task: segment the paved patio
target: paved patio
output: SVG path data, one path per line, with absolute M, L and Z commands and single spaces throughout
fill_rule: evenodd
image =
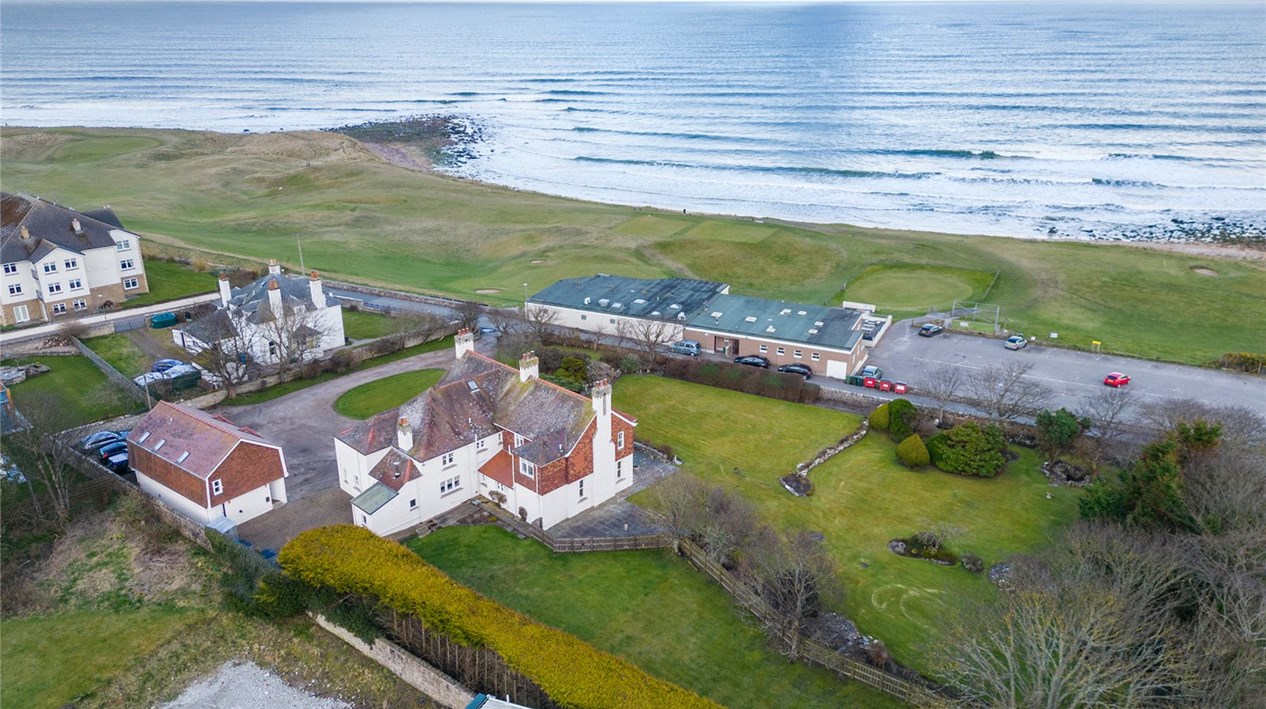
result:
M 628 501 L 627 497 L 676 472 L 678 467 L 670 463 L 657 461 L 639 451 L 634 454 L 634 480 L 632 485 L 606 502 L 558 524 L 548 530 L 550 536 L 558 539 L 596 537 L 612 537 L 655 534 L 661 531 L 655 518 L 646 510 Z

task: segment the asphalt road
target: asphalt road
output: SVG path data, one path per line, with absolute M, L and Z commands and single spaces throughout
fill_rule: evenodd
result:
M 946 332 L 930 338 L 919 337 L 908 321 L 894 324 L 879 345 L 873 349 L 867 363 L 883 367 L 886 378 L 905 382 L 916 389 L 925 381 L 928 372 L 947 365 L 964 369 L 968 375 L 994 364 L 1015 361 L 1033 364 L 1029 375 L 1053 389 L 1050 408 L 1065 407 L 1075 411 L 1083 399 L 1104 389 L 1103 379 L 1111 371 L 1123 372 L 1131 377 L 1130 387 L 1140 403 L 1171 399 L 1194 399 L 1213 405 L 1247 407 L 1266 416 L 1266 378 L 1224 371 L 1069 350 L 1032 343 L 1018 351 L 1005 350 L 1002 340 Z

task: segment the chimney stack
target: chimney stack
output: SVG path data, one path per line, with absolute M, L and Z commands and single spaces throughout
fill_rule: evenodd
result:
M 474 337 L 470 329 L 466 328 L 460 328 L 455 337 L 455 355 L 457 359 L 461 359 L 466 353 L 474 350 Z
M 326 308 L 327 304 L 322 282 L 316 270 L 310 271 L 310 283 L 309 281 L 311 299 L 318 310 Z
M 80 222 L 77 218 L 72 218 L 71 225 L 73 232 L 78 235 L 82 235 L 84 233 Z
M 269 259 L 268 273 L 272 275 L 280 275 L 281 269 L 276 259 Z
M 612 408 L 612 386 L 608 380 L 604 379 L 595 383 L 592 388 L 591 393 L 594 411 L 600 418 L 607 417 L 609 427 L 609 418 Z
M 30 240 L 31 236 L 27 227 L 25 225 L 21 227 L 20 232 L 21 239 L 26 240 Z
M 276 279 L 270 279 L 267 286 L 270 309 L 275 317 L 281 317 L 282 313 L 282 295 L 279 288 L 279 285 Z
M 406 453 L 410 452 L 413 446 L 413 432 L 408 420 L 405 416 L 398 417 L 397 430 L 397 447 Z
M 228 275 L 222 272 L 219 276 L 218 284 L 222 308 L 227 308 L 231 297 L 231 289 Z
M 519 364 L 519 377 L 521 382 L 525 382 L 539 377 L 539 358 L 532 352 L 527 352 L 522 354 Z

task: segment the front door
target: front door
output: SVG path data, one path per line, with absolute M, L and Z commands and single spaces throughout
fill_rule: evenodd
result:
M 725 355 L 731 354 L 730 350 L 731 344 L 730 339 L 717 336 L 714 339 L 714 352 Z M 738 354 L 736 352 L 732 354 Z

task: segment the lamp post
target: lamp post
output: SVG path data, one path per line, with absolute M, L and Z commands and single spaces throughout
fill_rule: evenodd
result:
M 523 283 L 524 293 L 524 297 L 525 305 L 528 298 L 528 283 Z

